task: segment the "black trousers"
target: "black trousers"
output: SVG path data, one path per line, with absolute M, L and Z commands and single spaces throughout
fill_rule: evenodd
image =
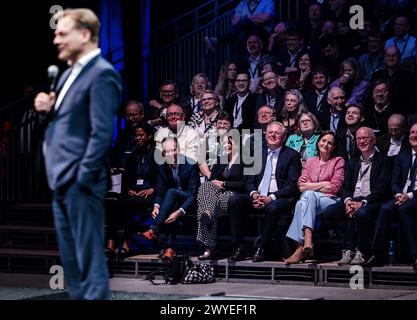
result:
M 154 201 L 154 197 L 150 197 L 146 198 L 142 197 L 126 195 L 122 195 L 118 200 L 106 200 L 107 214 L 107 239 L 112 240 L 116 239 L 116 231 L 119 226 L 124 230 L 124 240 L 130 240 L 133 232 L 133 219 L 134 215 L 138 213 L 143 212 L 153 207 Z
M 243 239 L 247 229 L 248 223 L 248 215 L 251 213 L 258 212 L 258 214 L 265 214 L 265 217 L 261 237 L 257 245 L 260 247 L 264 247 L 271 239 L 277 227 L 280 214 L 286 213 L 290 213 L 292 209 L 291 203 L 286 199 L 277 199 L 268 204 L 264 209 L 254 209 L 252 205 L 252 200 L 248 195 L 242 194 L 235 194 L 228 200 L 232 240 L 233 244 L 236 248 L 243 245 Z

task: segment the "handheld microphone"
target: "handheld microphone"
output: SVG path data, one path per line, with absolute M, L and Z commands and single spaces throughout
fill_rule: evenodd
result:
M 54 92 L 57 79 L 59 72 L 59 68 L 55 65 L 50 65 L 47 70 L 48 75 L 48 79 L 50 84 L 49 89 L 51 93 L 53 90 Z

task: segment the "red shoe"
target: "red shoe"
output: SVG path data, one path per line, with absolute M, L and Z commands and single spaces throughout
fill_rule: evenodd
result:
M 155 240 L 157 239 L 157 235 L 155 234 L 153 230 L 149 229 L 149 230 L 141 234 L 145 239 L 150 240 Z
M 168 261 L 172 259 L 172 258 L 176 256 L 176 252 L 171 248 L 167 248 L 164 253 L 162 257 L 163 260 L 168 260 Z

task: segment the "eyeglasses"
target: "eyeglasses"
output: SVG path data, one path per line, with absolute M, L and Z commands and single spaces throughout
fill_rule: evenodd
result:
M 209 98 L 205 98 L 201 99 L 202 102 L 207 101 L 214 100 L 214 98 L 212 97 L 207 97 Z
M 257 114 L 261 116 L 266 115 L 272 115 L 273 113 L 269 111 L 264 111 L 266 112 L 260 112 Z
M 356 141 L 361 142 L 359 141 L 368 142 L 371 140 L 371 137 L 358 137 L 357 136 Z
M 171 112 L 166 114 L 167 118 L 178 117 L 183 117 L 184 113 L 178 112 Z
M 267 131 L 266 134 L 268 136 L 278 136 L 278 137 L 283 135 L 282 132 L 272 131 Z

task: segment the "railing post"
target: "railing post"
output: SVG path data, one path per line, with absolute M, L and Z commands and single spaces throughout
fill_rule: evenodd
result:
M 144 100 L 145 104 L 149 99 L 148 95 L 149 89 L 149 60 L 151 49 L 151 18 L 150 0 L 142 0 L 142 15 L 141 36 L 142 34 L 141 43 L 141 49 L 142 73 L 143 102 Z

